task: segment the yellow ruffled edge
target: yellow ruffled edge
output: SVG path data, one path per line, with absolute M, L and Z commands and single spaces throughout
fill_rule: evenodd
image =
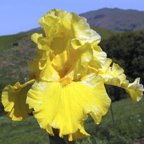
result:
M 125 89 L 132 99 L 132 100 L 137 102 L 141 100 L 143 96 L 144 88 L 142 84 L 140 84 L 140 78 L 136 78 L 134 82 L 132 83 L 127 84 L 129 85 L 124 85 L 123 88 Z
M 130 82 L 126 79 L 126 75 L 124 73 L 123 67 L 122 69 L 118 64 L 113 63 L 111 67 L 112 60 L 111 59 L 107 59 L 106 63 L 105 64 L 102 69 L 95 70 L 93 67 L 93 71 L 95 71 L 98 75 L 102 76 L 105 82 L 106 83 L 104 84 L 111 85 L 123 88 L 128 93 L 132 99 L 134 101 L 138 102 L 142 98 L 144 89 L 142 84 L 140 84 L 140 78 L 136 78 L 134 82 L 132 83 L 128 83 Z
M 26 118 L 31 111 L 26 103 L 25 104 L 26 99 L 26 95 L 29 89 L 30 85 L 32 85 L 33 84 L 35 80 L 31 80 L 21 85 L 18 81 L 14 86 L 9 85 L 4 88 L 2 92 L 2 95 L 1 100 L 4 107 L 4 109 L 7 113 L 8 116 L 14 121 L 20 121 Z
M 39 21 L 39 23 L 44 30 L 46 37 L 43 37 L 42 34 L 38 34 L 38 33 L 32 35 L 32 40 L 37 44 L 39 49 L 43 50 L 47 50 L 49 48 L 50 44 L 52 41 L 53 37 L 55 37 L 60 34 L 58 33 L 61 32 L 62 32 L 62 28 L 60 26 L 62 26 L 65 34 L 65 32 L 69 35 L 71 46 L 75 49 L 76 49 L 87 43 L 91 43 L 96 42 L 97 45 L 101 40 L 101 38 L 100 36 L 96 31 L 92 30 L 84 17 L 81 17 L 74 13 L 68 13 L 68 12 L 57 9 L 53 9 L 46 13 Z M 59 26 L 57 30 L 56 26 Z

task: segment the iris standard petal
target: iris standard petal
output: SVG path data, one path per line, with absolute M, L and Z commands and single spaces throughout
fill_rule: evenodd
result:
M 72 16 L 73 17 L 72 22 L 72 28 L 74 33 L 74 37 L 72 41 L 71 42 L 72 46 L 77 49 L 78 48 L 87 43 L 97 42 L 97 44 L 100 42 L 101 38 L 100 36 L 96 31 L 92 30 L 87 22 L 87 20 L 83 17 L 81 17 L 73 13 Z

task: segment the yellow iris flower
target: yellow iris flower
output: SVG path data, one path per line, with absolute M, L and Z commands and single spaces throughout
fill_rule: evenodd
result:
M 96 124 L 100 123 L 101 119 L 107 112 L 111 102 L 105 89 L 105 84 L 112 85 L 124 88 L 129 93 L 133 100 L 138 101 L 141 99 L 144 89 L 137 78 L 134 83 L 130 83 L 126 80 L 126 76 L 123 69 L 118 65 L 114 63 L 111 67 L 112 60 L 107 58 L 106 54 L 98 45 L 101 39 L 100 35 L 90 28 L 86 21 L 86 19 L 79 16 L 74 13 L 70 13 L 60 10 L 54 9 L 45 14 L 40 20 L 39 22 L 45 34 L 38 33 L 32 34 L 32 39 L 37 45 L 37 56 L 30 62 L 29 67 L 32 72 L 33 80 L 31 80 L 22 85 L 17 83 L 13 86 L 6 86 L 3 91 L 2 96 L 2 102 L 6 111 L 8 112 L 9 117 L 13 120 L 21 120 L 25 118 L 31 110 L 32 111 L 41 128 L 45 129 L 50 135 L 54 135 L 53 129 L 58 129 L 60 137 L 68 136 L 69 141 L 79 139 L 89 135 L 84 128 L 84 122 L 86 119 L 88 114 L 93 118 Z

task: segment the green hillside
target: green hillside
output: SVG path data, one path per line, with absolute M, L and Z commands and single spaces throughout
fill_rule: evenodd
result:
M 0 36 L 0 52 L 4 50 L 6 50 L 12 47 L 13 47 L 13 45 L 17 43 L 24 38 L 32 34 L 31 30 L 30 32 L 26 32 L 10 35 L 4 36 Z
M 27 66 L 28 61 L 31 59 L 34 54 L 35 48 L 34 50 L 35 45 L 32 42 L 30 37 L 30 33 L 22 33 L 20 34 L 14 35 L 14 38 L 11 34 L 11 36 L 8 36 L 0 37 L 1 40 L 3 40 L 0 44 L 1 45 L 3 45 L 4 46 L 0 48 L 1 52 L 0 50 L 0 92 L 3 87 L 3 86 L 20 80 L 21 81 L 23 81 L 24 78 L 26 78 L 28 73 Z M 12 43 L 16 43 L 17 44 L 16 46 L 12 46 Z
M 91 135 L 91 137 L 80 142 L 80 141 L 75 144 L 137 144 L 133 142 L 140 141 L 143 136 L 144 138 L 144 98 L 141 102 L 137 103 L 133 103 L 130 99 L 125 99 L 118 102 L 113 103 L 112 105 L 114 117 L 114 122 L 113 124 L 111 114 L 110 110 L 109 113 L 104 117 L 102 122 L 100 125 L 96 126 L 91 119 L 88 119 L 85 125 L 86 125 L 87 130 Z M 48 137 L 44 130 L 40 129 L 36 121 L 32 116 L 25 120 L 26 121 L 18 122 L 13 122 L 5 116 L 1 116 L 0 119 L 0 144 L 48 144 Z M 138 143 L 138 144 L 142 144 L 143 143 Z

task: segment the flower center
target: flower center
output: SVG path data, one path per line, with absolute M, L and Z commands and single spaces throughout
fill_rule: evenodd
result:
M 69 77 L 63 77 L 65 78 L 61 78 L 60 81 L 61 85 L 64 86 L 65 86 L 71 83 L 72 81 L 73 80 Z

